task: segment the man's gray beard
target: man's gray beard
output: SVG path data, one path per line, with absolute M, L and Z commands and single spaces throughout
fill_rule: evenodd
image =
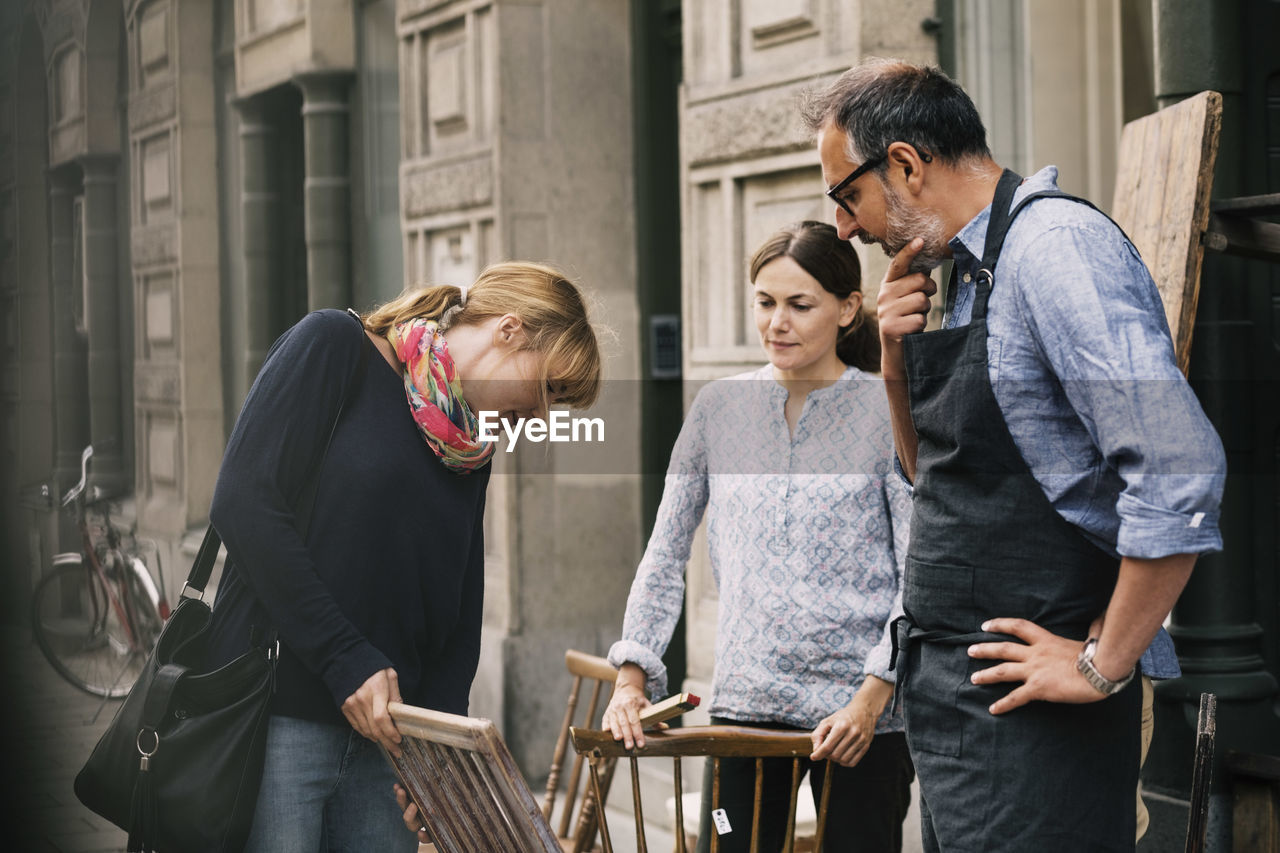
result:
M 885 239 L 878 239 L 862 231 L 856 236 L 865 244 L 878 244 L 891 259 L 915 237 L 922 237 L 924 241 L 922 249 L 914 258 L 908 268 L 909 273 L 928 273 L 939 266 L 945 258 L 946 247 L 945 228 L 941 216 L 932 212 L 909 208 L 888 185 L 884 183 L 886 231 Z

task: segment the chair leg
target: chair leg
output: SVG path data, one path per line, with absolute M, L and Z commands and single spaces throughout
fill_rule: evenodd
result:
M 603 853 L 613 853 L 611 838 L 603 808 L 597 808 L 597 817 L 601 838 Z M 600 782 L 597 767 L 598 759 L 593 757 L 590 766 L 590 777 L 597 804 L 604 802 L 600 786 Z
M 1216 729 L 1216 694 L 1202 693 L 1200 699 L 1196 747 L 1193 767 L 1187 835 L 1185 849 L 1186 853 L 1204 853 L 1206 838 L 1208 803 Z

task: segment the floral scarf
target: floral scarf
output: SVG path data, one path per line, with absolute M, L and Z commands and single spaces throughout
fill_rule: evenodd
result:
M 449 470 L 459 473 L 468 473 L 488 463 L 495 450 L 495 443 L 477 441 L 478 420 L 463 399 L 461 384 L 438 322 L 419 318 L 395 325 L 386 335 L 398 358 L 405 364 L 404 383 L 412 415 L 427 443 Z

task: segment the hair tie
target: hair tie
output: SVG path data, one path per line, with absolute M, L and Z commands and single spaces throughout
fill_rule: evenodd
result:
M 459 286 L 460 296 L 459 302 L 446 309 L 441 315 L 438 321 L 439 329 L 445 331 L 452 326 L 458 316 L 462 311 L 465 304 L 468 290 L 467 286 Z

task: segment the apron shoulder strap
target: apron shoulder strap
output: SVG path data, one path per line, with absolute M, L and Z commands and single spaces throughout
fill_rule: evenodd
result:
M 1116 227 L 1125 239 L 1132 243 L 1123 229 L 1103 211 L 1086 199 L 1058 190 L 1042 190 L 1029 194 L 1018 202 L 998 224 L 996 220 L 997 214 L 996 201 L 994 201 L 991 219 L 984 248 L 983 267 L 993 273 L 1010 226 L 1019 213 L 1032 202 L 1042 198 L 1059 198 L 1085 205 L 1098 212 Z M 1012 195 L 999 210 L 1006 210 Z M 1007 169 L 1005 175 L 1013 175 Z M 997 200 L 999 196 L 998 187 Z
M 1088 200 L 1057 190 L 1043 190 L 1030 193 L 1011 208 L 1013 196 L 1023 179 L 1011 170 L 1005 169 L 1001 177 L 993 199 L 973 312 L 973 318 L 985 318 L 987 305 L 994 282 L 994 274 L 1005 239 L 1014 220 L 1031 202 L 1044 198 L 1059 198 L 1086 205 L 1102 214 L 1117 228 L 1125 239 L 1130 240 L 1118 224 Z M 955 272 L 953 268 L 948 295 L 949 311 L 951 306 Z

